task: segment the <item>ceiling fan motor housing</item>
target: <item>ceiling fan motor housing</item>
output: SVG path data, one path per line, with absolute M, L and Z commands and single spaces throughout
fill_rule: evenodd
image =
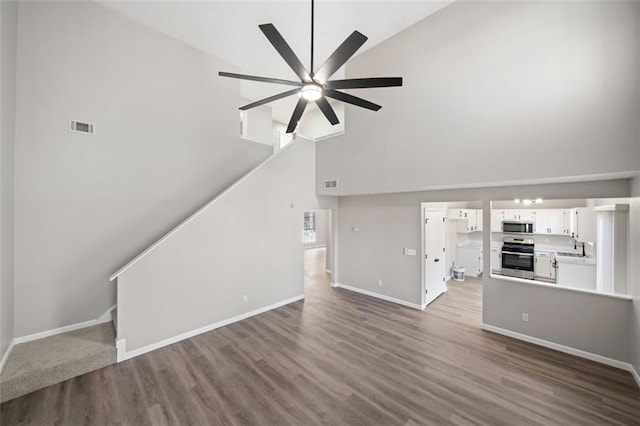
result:
M 313 82 L 314 83 L 304 83 L 302 87 L 301 92 L 302 97 L 308 100 L 313 101 L 317 100 L 322 96 L 323 90 L 323 86 L 317 83 Z

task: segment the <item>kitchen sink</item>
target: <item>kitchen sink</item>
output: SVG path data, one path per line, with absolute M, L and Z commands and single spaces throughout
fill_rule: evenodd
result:
M 557 257 L 558 256 L 575 257 L 583 257 L 582 254 L 578 253 L 560 252 L 556 252 Z

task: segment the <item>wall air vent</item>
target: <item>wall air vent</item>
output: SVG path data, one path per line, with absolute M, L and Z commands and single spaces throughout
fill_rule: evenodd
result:
M 89 134 L 95 134 L 95 128 L 94 124 L 72 120 L 71 122 L 70 120 L 70 131 Z
M 324 189 L 337 189 L 338 187 L 338 181 L 336 180 L 327 180 L 329 181 L 324 181 Z

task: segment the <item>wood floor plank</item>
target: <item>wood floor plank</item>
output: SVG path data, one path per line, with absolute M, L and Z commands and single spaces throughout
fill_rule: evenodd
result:
M 449 281 L 448 291 L 423 312 L 329 286 L 329 277 L 324 271 L 324 249 L 305 251 L 305 300 L 288 305 L 7 402 L 0 406 L 1 425 L 105 424 L 142 425 L 214 424 L 219 425 L 311 425 L 420 425 L 424 424 L 495 425 L 640 425 L 640 391 L 628 372 L 482 330 L 482 280 L 468 278 L 463 282 Z

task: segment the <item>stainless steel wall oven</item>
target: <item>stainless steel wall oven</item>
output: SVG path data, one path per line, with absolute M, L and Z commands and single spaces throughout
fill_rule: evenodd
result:
M 533 238 L 510 237 L 505 237 L 503 241 L 502 252 L 502 273 L 505 275 L 529 279 L 534 279 L 534 248 L 535 246 Z

